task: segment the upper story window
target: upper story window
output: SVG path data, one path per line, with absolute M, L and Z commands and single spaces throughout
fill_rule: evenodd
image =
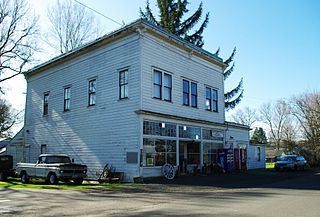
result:
M 94 106 L 96 103 L 96 79 L 93 79 L 89 81 L 88 99 L 88 106 Z
M 171 102 L 172 100 L 172 75 L 162 72 L 158 70 L 154 70 L 153 73 L 153 97 L 157 99 L 163 100 Z
M 211 111 L 217 112 L 218 110 L 218 97 L 217 90 L 213 89 L 209 87 L 206 87 L 206 110 Z
M 123 70 L 119 72 L 119 99 L 123 99 L 128 98 L 128 69 L 124 70 Z
M 64 111 L 68 111 L 70 110 L 71 98 L 71 87 L 67 87 L 65 88 L 64 89 Z
M 191 106 L 196 108 L 198 106 L 197 93 L 197 83 L 196 83 L 183 79 L 183 105 L 189 106 L 191 101 Z
M 43 104 L 43 114 L 44 116 L 48 115 L 48 105 L 49 97 L 49 93 L 44 93 Z
M 189 81 L 185 80 L 183 80 L 183 105 L 189 106 L 190 102 L 189 104 Z

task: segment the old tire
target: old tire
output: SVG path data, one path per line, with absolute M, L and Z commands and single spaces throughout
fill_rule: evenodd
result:
M 75 185 L 81 185 L 83 182 L 83 178 L 77 178 L 79 179 L 74 179 L 73 181 Z
M 26 172 L 23 172 L 21 175 L 21 181 L 24 185 L 25 184 L 29 183 L 29 178 Z
M 50 173 L 47 178 L 47 183 L 50 184 L 57 184 L 57 181 L 58 183 L 57 177 L 55 173 Z

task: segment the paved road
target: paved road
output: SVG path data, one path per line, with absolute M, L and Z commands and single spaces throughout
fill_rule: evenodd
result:
M 207 177 L 201 181 L 202 186 L 191 184 L 178 184 L 185 179 L 185 183 L 192 182 L 187 178 L 180 178 L 173 184 L 149 184 L 139 185 L 138 189 L 130 188 L 122 192 L 116 191 L 68 191 L 44 190 L 0 189 L 0 216 L 133 216 L 205 216 L 252 217 L 257 216 L 282 217 L 320 217 L 320 174 L 316 173 L 304 172 L 306 173 L 290 173 L 270 178 L 272 183 L 265 182 L 268 178 L 261 180 L 262 176 L 250 175 L 232 175 L 234 182 L 230 181 L 230 176 L 211 177 L 212 181 L 211 184 L 204 185 L 204 180 L 210 181 Z M 227 186 L 216 186 L 223 178 L 227 179 Z M 252 188 L 248 185 L 253 184 L 254 180 L 261 183 L 255 183 Z M 247 181 L 242 179 L 247 176 Z M 240 182 L 240 186 L 236 185 Z

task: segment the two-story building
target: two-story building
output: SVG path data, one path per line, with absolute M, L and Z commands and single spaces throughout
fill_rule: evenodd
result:
M 143 20 L 138 20 L 122 28 L 70 52 L 64 54 L 34 68 L 25 74 L 27 81 L 27 92 L 24 133 L 24 161 L 34 162 L 40 153 L 63 153 L 88 166 L 88 177 L 95 178 L 106 163 L 112 164 L 119 171 L 124 171 L 126 181 L 131 181 L 135 177 L 147 177 L 161 175 L 161 166 L 167 162 L 176 166 L 199 165 L 209 164 L 217 162 L 218 150 L 227 147 L 244 149 L 249 143 L 249 127 L 232 124 L 225 121 L 223 72 L 227 66 L 219 57 L 191 44 L 172 34 Z

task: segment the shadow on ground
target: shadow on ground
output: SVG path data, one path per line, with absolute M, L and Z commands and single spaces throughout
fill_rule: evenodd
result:
M 316 190 L 320 190 L 320 170 L 294 171 L 278 172 L 272 171 L 264 170 L 266 171 L 258 170 L 256 171 L 241 172 L 237 172 L 226 174 L 213 174 L 205 176 L 198 175 L 196 176 L 179 176 L 172 180 L 167 180 L 163 177 L 154 178 L 150 179 L 145 179 L 143 183 L 162 184 L 182 185 L 191 186 L 208 186 L 220 188 L 280 188 L 287 189 Z

